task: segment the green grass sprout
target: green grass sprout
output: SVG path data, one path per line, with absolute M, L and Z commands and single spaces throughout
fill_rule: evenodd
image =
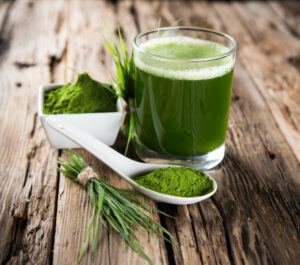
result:
M 122 98 L 128 103 L 129 99 L 134 97 L 135 73 L 134 59 L 133 55 L 133 51 L 131 51 L 131 55 L 129 54 L 126 43 L 123 37 L 119 25 L 118 28 L 118 40 L 110 33 L 109 39 L 103 35 L 104 44 L 107 51 L 112 55 L 114 62 L 116 72 L 116 76 L 114 79 L 116 91 L 118 96 Z
M 115 69 L 114 87 L 116 92 L 115 94 L 125 100 L 128 106 L 130 111 L 129 116 L 125 123 L 124 130 L 127 137 L 127 142 L 125 150 L 125 155 L 127 154 L 130 143 L 135 137 L 135 122 L 134 115 L 132 106 L 131 102 L 134 97 L 134 89 L 136 76 L 136 72 L 134 62 L 133 49 L 129 55 L 126 43 L 122 35 L 119 25 L 117 30 L 118 34 L 118 38 L 114 37 L 111 30 L 105 24 L 105 28 L 109 35 L 109 39 L 103 35 L 104 44 L 106 49 L 108 53 L 112 55 L 114 61 Z

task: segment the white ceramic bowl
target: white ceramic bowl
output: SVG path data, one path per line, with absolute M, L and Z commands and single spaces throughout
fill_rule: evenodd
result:
M 61 86 L 64 84 L 50 84 L 39 87 L 38 103 L 38 114 L 47 136 L 49 141 L 54 148 L 61 149 L 68 149 L 79 148 L 80 146 L 75 143 L 53 129 L 46 123 L 46 118 L 50 116 L 58 116 L 64 120 L 76 126 L 77 126 L 91 135 L 92 135 L 104 143 L 108 145 L 113 145 L 117 137 L 120 128 L 123 122 L 125 116 L 125 112 L 123 110 L 122 104 L 120 99 L 118 99 L 117 104 L 117 112 L 95 113 L 69 114 L 43 114 L 44 95 L 45 91 L 53 89 Z

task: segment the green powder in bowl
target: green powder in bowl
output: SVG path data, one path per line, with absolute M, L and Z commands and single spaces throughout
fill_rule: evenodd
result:
M 190 168 L 180 167 L 170 167 L 156 170 L 141 176 L 135 177 L 134 180 L 140 185 L 152 190 L 162 193 L 176 196 L 185 197 L 193 197 L 205 195 L 213 190 L 213 181 L 206 175 L 202 172 Z
M 110 112 L 114 112 L 117 110 L 116 105 L 117 98 L 113 92 L 113 88 L 111 85 L 102 83 L 92 79 L 87 73 L 82 73 L 78 75 L 77 80 L 73 83 L 67 84 L 59 88 L 51 90 L 45 92 L 44 99 L 44 103 L 43 110 L 44 114 L 64 114 L 87 113 Z

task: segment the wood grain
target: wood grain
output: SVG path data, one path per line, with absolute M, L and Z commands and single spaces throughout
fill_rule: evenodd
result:
M 224 226 L 222 236 L 223 246 L 227 246 L 223 256 L 228 259 L 235 264 L 262 264 L 267 263 L 294 264 L 299 256 L 297 250 L 299 242 L 299 221 L 297 213 L 299 212 L 299 165 L 281 133 L 278 129 L 278 119 L 272 115 L 271 108 L 261 92 L 264 88 L 265 83 L 258 87 L 254 80 L 254 76 L 245 66 L 240 64 L 240 60 L 254 65 L 254 59 L 250 62 L 250 56 L 243 59 L 239 49 L 233 98 L 226 158 L 221 168 L 212 172 L 221 183 L 219 190 L 212 202 L 219 217 L 218 226 Z M 239 39 L 245 35 L 245 27 L 238 27 L 241 23 L 233 12 L 231 7 L 226 4 L 214 4 L 215 12 L 211 9 L 211 5 L 194 3 L 188 7 L 180 2 L 176 4 L 173 2 L 166 7 L 161 6 L 162 16 L 167 17 L 168 23 L 172 22 L 169 14 L 173 14 L 173 21 L 183 18 L 184 24 L 191 24 L 190 20 L 196 26 L 208 26 L 231 33 L 237 38 L 244 52 L 251 50 L 253 57 L 261 53 L 260 48 L 255 46 L 255 41 L 249 38 L 249 44 Z M 182 259 L 187 265 L 190 261 L 186 257 L 194 251 L 195 242 L 199 244 L 198 249 L 203 249 L 201 243 L 205 240 L 197 239 L 197 235 L 203 235 L 203 225 L 199 220 L 199 216 L 207 217 L 206 211 L 197 210 L 194 206 L 189 206 L 184 212 L 177 215 L 176 223 L 169 226 L 175 226 L 179 234 L 184 229 L 184 235 L 189 235 L 193 226 L 194 237 L 189 237 L 191 242 L 188 249 L 182 249 L 181 253 Z M 219 263 L 217 259 L 210 261 L 204 258 L 220 257 L 221 254 L 211 254 L 207 251 L 201 252 L 201 264 Z M 212 253 L 216 250 L 216 240 L 213 235 L 210 241 Z M 284 220 L 289 223 L 288 228 L 281 225 Z M 196 17 L 194 10 L 198 10 L 202 14 Z M 185 239 L 179 239 L 180 245 L 184 245 Z M 255 209 L 260 209 L 261 213 L 257 213 Z M 288 205 L 296 206 L 293 210 Z M 193 219 L 198 222 L 189 222 Z M 289 96 L 294 100 L 298 98 Z M 240 32 L 232 32 L 233 29 Z M 274 63 L 269 61 L 268 65 Z M 280 181 L 283 177 L 285 181 Z M 294 109 L 297 114 L 297 108 Z M 182 220 L 182 224 L 178 219 Z
M 105 24 L 116 33 L 118 23 L 130 48 L 135 33 L 156 27 L 160 18 L 162 27 L 176 23 L 212 28 L 226 32 L 235 37 L 239 43 L 227 140 L 227 154 L 222 164 L 209 172 L 217 179 L 219 190 L 213 198 L 199 204 L 178 207 L 146 201 L 152 205 L 173 215 L 175 220 L 156 215 L 152 216 L 169 229 L 178 242 L 166 243 L 142 230 L 136 231 L 146 251 L 158 265 L 223 264 L 297 264 L 300 259 L 300 142 L 299 43 L 299 5 L 296 1 L 252 2 L 154 1 L 81 1 L 45 0 L 41 1 L 18 0 L 0 2 L 0 147 L 0 264 L 76 264 L 90 210 L 86 192 L 57 172 L 57 158 L 66 156 L 49 145 L 36 113 L 36 94 L 38 85 L 53 82 L 72 81 L 78 72 L 87 71 L 96 79 L 110 82 L 114 70 L 112 60 L 104 49 L 101 35 L 105 33 Z M 114 231 L 103 229 L 100 236 L 99 247 L 95 256 L 86 255 L 80 264 L 148 264 L 127 246 Z M 129 187 L 114 172 L 86 152 L 80 150 L 81 155 L 93 163 L 100 176 L 106 176 L 107 181 L 118 187 Z M 123 151 L 124 140 L 120 136 L 114 148 Z
M 242 58 L 247 69 L 260 90 L 271 112 L 294 153 L 300 162 L 300 114 L 298 108 L 300 104 L 300 77 L 299 72 L 300 68 L 291 63 L 300 56 L 300 39 L 292 35 L 282 22 L 278 21 L 277 17 L 269 5 L 261 4 L 258 9 L 257 3 L 247 3 L 244 8 L 234 5 L 237 14 L 238 14 L 244 29 L 248 32 L 253 44 L 253 49 L 247 49 L 247 53 Z M 252 20 L 252 15 L 259 13 L 258 18 L 249 26 Z M 277 71 L 281 75 L 276 75 Z M 256 65 L 259 61 L 259 67 Z
M 103 2 L 94 1 L 90 1 L 88 5 L 80 1 L 73 1 L 67 4 L 67 28 L 68 35 L 67 40 L 66 65 L 75 68 L 76 72 L 88 71 L 95 79 L 112 82 L 110 76 L 114 70 L 111 66 L 113 65 L 111 58 L 107 54 L 104 49 L 102 38 L 102 34 L 107 35 L 109 30 L 116 32 L 118 23 L 126 26 L 123 31 L 125 38 L 132 39 L 137 32 L 133 21 L 130 16 L 121 16 L 118 11 L 130 8 L 127 3 L 121 3 L 114 8 L 111 4 Z M 59 186 L 59 197 L 54 249 L 54 264 L 73 264 L 77 262 L 77 258 L 84 238 L 86 227 L 90 213 L 90 209 L 86 191 L 72 183 L 61 175 Z M 87 255 L 82 259 L 81 264 L 89 264 L 93 262 L 97 264 L 147 264 L 147 262 L 126 246 L 122 239 L 111 228 L 108 231 L 103 228 L 99 241 L 100 243 L 97 253 L 92 259 L 91 255 Z M 142 230 L 136 230 L 138 238 L 142 240 L 142 244 L 146 253 L 158 264 L 167 264 L 164 247 L 164 242 Z M 109 169 L 100 163 L 94 158 L 83 152 L 86 157 L 88 157 L 88 161 L 96 164 L 99 171 L 99 176 L 108 176 L 107 180 L 120 187 L 128 187 L 128 185 L 118 177 Z M 73 73 L 68 70 L 66 80 L 72 80 Z M 101 14 L 105 14 L 100 19 L 99 18 Z
M 57 177 L 56 165 L 57 153 L 48 143 L 37 117 L 36 110 L 36 92 L 39 84 L 50 82 L 48 61 L 49 51 L 53 44 L 45 45 L 50 37 L 54 42 L 56 38 L 52 31 L 53 26 L 51 18 L 56 16 L 61 3 L 55 2 L 50 12 L 46 12 L 48 5 L 30 6 L 25 2 L 6 3 L 6 7 L 1 4 L 1 9 L 6 8 L 2 14 L 1 35 L 1 100 L 0 155 L 1 159 L 0 181 L 1 185 L 0 200 L 0 233 L 1 237 L 0 246 L 0 264 L 24 264 L 32 262 L 36 264 L 45 264 L 50 263 L 51 259 L 53 232 L 56 210 L 55 206 Z

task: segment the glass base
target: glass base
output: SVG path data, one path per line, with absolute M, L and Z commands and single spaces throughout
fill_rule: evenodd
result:
M 147 148 L 139 143 L 136 143 L 136 152 L 139 158 L 145 162 L 149 163 L 164 164 L 175 164 L 193 168 L 203 170 L 207 170 L 212 168 L 219 164 L 223 160 L 225 153 L 225 144 L 223 144 L 214 150 L 207 153 L 196 156 L 187 157 L 175 156 L 166 155 L 160 154 L 154 151 Z

